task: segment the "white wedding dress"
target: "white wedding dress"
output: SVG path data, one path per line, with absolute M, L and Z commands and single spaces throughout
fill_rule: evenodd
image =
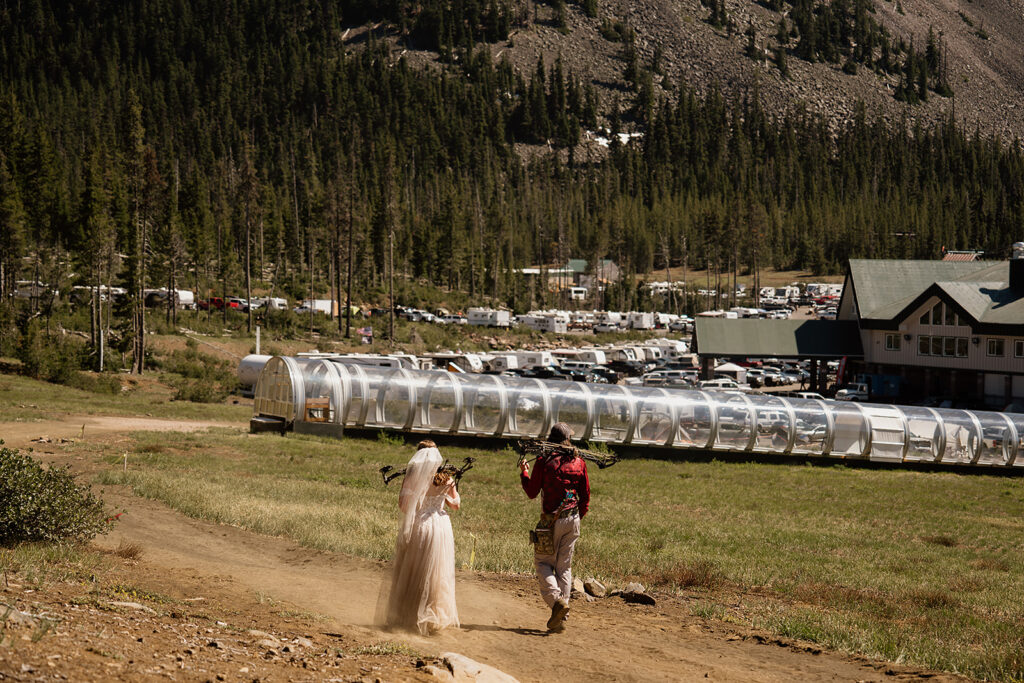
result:
M 396 545 L 390 588 L 387 594 L 384 624 L 390 627 L 415 629 L 425 636 L 449 626 L 459 626 L 455 597 L 455 563 L 453 530 L 445 505 L 458 508 L 460 501 L 455 487 L 434 485 L 433 476 L 443 460 L 435 447 L 419 450 L 409 463 L 400 497 L 403 520 Z

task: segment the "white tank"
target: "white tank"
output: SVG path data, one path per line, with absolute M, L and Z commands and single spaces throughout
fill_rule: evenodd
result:
M 249 388 L 254 387 L 264 366 L 273 356 L 267 355 L 248 354 L 239 363 L 237 374 L 240 384 L 245 388 Z

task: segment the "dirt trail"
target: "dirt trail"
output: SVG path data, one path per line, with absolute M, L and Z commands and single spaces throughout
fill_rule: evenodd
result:
M 687 613 L 682 605 L 671 600 L 655 608 L 628 606 L 615 597 L 594 602 L 574 601 L 567 633 L 551 637 L 542 630 L 546 613 L 531 580 L 484 576 L 461 572 L 458 577 L 458 603 L 464 628 L 429 639 L 407 634 L 380 633 L 382 639 L 403 640 L 425 654 L 454 650 L 498 668 L 524 680 L 621 680 L 818 681 L 823 680 L 870 681 L 918 679 L 920 675 L 829 653 L 820 654 L 734 635 L 727 626 L 708 625 Z M 372 634 L 379 633 L 373 624 L 377 596 L 383 574 L 381 564 L 335 554 L 310 551 L 282 538 L 261 536 L 243 530 L 187 518 L 155 502 L 116 493 L 110 502 L 130 510 L 116 531 L 99 542 L 113 549 L 122 539 L 143 544 L 147 561 L 172 569 L 229 579 L 274 599 L 287 601 Z M 939 676 L 931 680 L 961 680 Z
M 6 422 L 0 423 L 0 437 L 8 447 L 18 448 L 37 447 L 39 443 L 32 441 L 43 436 L 52 440 L 86 438 L 95 436 L 134 431 L 163 431 L 190 432 L 215 427 L 223 427 L 241 429 L 237 423 L 205 421 L 173 420 L 119 416 L 69 416 L 61 420 L 51 420 Z
M 258 535 L 239 528 L 191 519 L 155 501 L 138 498 L 121 487 L 107 487 L 105 497 L 112 508 L 128 510 L 113 533 L 98 539 L 97 544 L 113 550 L 123 541 L 142 544 L 145 562 L 169 573 L 201 580 L 212 594 L 227 580 L 231 585 L 331 618 L 344 627 L 375 639 L 404 641 L 425 655 L 454 650 L 507 672 L 524 681 L 656 680 L 783 681 L 881 681 L 904 680 L 963 681 L 958 676 L 936 675 L 781 642 L 722 622 L 706 621 L 690 614 L 685 600 L 660 596 L 657 607 L 629 605 L 617 598 L 574 602 L 565 634 L 550 636 L 543 630 L 547 614 L 532 578 L 463 572 L 457 576 L 457 598 L 463 628 L 444 632 L 433 638 L 382 632 L 373 624 L 377 598 L 385 570 L 381 563 L 304 548 L 287 539 Z M 194 430 L 229 424 L 140 418 L 70 416 L 58 422 L 0 423 L 0 436 L 13 446 L 30 445 L 30 440 L 44 434 L 52 439 L 78 437 L 84 422 L 86 436 L 138 430 Z M 74 460 L 75 468 L 93 469 L 82 457 L 49 452 L 52 461 Z

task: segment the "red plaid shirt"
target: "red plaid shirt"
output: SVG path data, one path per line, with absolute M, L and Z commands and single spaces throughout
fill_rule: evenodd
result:
M 550 458 L 541 458 L 537 460 L 532 475 L 528 477 L 521 473 L 521 486 L 530 499 L 534 499 L 542 490 L 542 508 L 545 513 L 554 513 L 563 501 L 568 490 L 575 490 L 578 503 L 567 504 L 566 509 L 577 507 L 581 518 L 588 513 L 590 491 L 587 470 L 585 461 L 579 457 L 555 456 Z

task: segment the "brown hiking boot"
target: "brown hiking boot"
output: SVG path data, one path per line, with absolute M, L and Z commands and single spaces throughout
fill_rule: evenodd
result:
M 567 603 L 561 599 L 552 604 L 551 615 L 547 623 L 548 632 L 560 632 L 564 630 L 563 622 L 569 610 Z

